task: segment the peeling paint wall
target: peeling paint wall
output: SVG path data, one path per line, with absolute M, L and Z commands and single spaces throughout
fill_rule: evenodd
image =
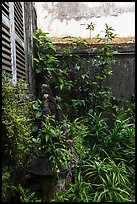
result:
M 119 38 L 120 37 L 135 36 L 135 2 L 35 2 L 35 6 L 37 14 L 37 19 L 38 27 L 42 29 L 43 31 L 48 32 L 50 36 L 55 37 L 60 37 L 68 35 L 76 37 L 89 37 L 89 31 L 85 29 L 87 27 L 80 24 L 88 24 L 91 22 L 95 22 L 95 29 L 92 33 L 92 37 L 94 37 L 101 32 L 104 28 L 106 23 L 114 28 Z

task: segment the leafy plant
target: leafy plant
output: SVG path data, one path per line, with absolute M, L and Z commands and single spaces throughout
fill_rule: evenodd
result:
M 4 166 L 23 167 L 24 157 L 33 152 L 39 155 L 47 152 L 53 165 L 53 173 L 59 175 L 60 171 L 73 166 L 73 181 L 66 190 L 58 194 L 53 201 L 86 202 L 92 201 L 99 202 L 126 202 L 134 200 L 135 172 L 134 164 L 135 160 L 135 102 L 132 97 L 132 102 L 120 100 L 112 95 L 111 90 L 105 86 L 105 79 L 113 74 L 111 66 L 115 52 L 109 43 L 115 36 L 113 27 L 106 25 L 103 39 L 98 35 L 99 41 L 103 42 L 102 47 L 96 50 L 96 55 L 94 60 L 90 58 L 90 52 L 88 58 L 82 58 L 75 52 L 80 48 L 89 48 L 85 42 L 77 41 L 73 42 L 73 49 L 63 49 L 59 52 L 53 43 L 48 37 L 46 33 L 39 29 L 33 35 L 37 53 L 34 59 L 36 76 L 37 90 L 37 99 L 31 103 L 29 102 L 27 85 L 23 80 L 19 80 L 17 86 L 13 85 L 8 81 L 4 79 L 2 89 L 3 104 L 2 105 L 2 119 L 3 131 L 2 135 L 3 145 L 3 160 Z M 3 200 L 10 200 L 10 193 L 14 195 L 16 190 L 19 192 L 21 202 L 42 202 L 37 197 L 35 193 L 23 188 L 20 183 L 18 188 L 14 186 L 12 177 L 13 169 L 3 168 L 2 182 Z M 42 83 L 47 83 L 52 90 L 53 96 L 56 101 L 57 106 L 61 107 L 64 113 L 65 119 L 57 122 L 55 116 L 43 114 L 43 106 L 39 89 Z M 91 31 L 95 29 L 92 22 L 86 26 L 90 33 L 91 39 Z M 74 166 L 74 155 L 75 151 L 78 153 L 77 164 Z M 29 108 L 32 104 L 32 109 Z
M 95 159 L 91 162 L 86 165 L 82 166 L 86 168 L 85 171 L 85 176 L 89 183 L 90 182 L 93 189 L 93 193 L 92 193 L 94 196 L 93 201 L 96 202 L 108 201 L 111 202 L 124 202 L 131 201 L 130 193 L 129 182 L 126 169 L 124 163 L 125 162 L 120 162 L 117 166 L 115 163 L 111 158 L 106 158 L 102 160 L 98 159 L 99 160 Z
M 25 190 L 19 183 L 18 190 L 18 191 L 20 195 L 20 201 L 23 202 L 42 202 L 42 200 L 38 198 L 37 197 L 35 192 L 32 192 L 28 189 Z
M 59 193 L 54 200 L 51 200 L 51 202 L 59 202 L 63 201 L 72 202 L 87 202 L 91 201 L 90 193 L 91 191 L 91 187 L 90 183 L 85 182 L 82 176 L 80 171 L 78 174 L 78 176 L 76 182 L 74 184 L 70 184 L 69 188 L 63 192 Z
M 58 174 L 63 169 L 70 165 L 71 158 L 73 155 L 70 147 L 69 149 L 66 143 L 66 131 L 65 133 L 62 129 L 62 125 L 63 121 L 62 121 L 57 124 L 56 125 L 55 117 L 52 115 L 44 115 L 41 109 L 41 102 L 40 100 L 33 102 L 33 106 L 36 116 L 36 120 L 33 126 L 33 137 L 32 139 L 33 145 L 35 148 L 35 152 L 37 152 L 37 154 L 40 154 L 45 152 L 49 154 L 50 156 L 49 160 L 50 159 L 53 165 L 53 172 Z M 35 135 L 36 132 L 36 137 Z
M 135 129 L 134 124 L 134 103 L 130 104 L 127 102 L 117 99 L 112 94 L 110 89 L 105 86 L 105 79 L 113 74 L 111 65 L 113 61 L 113 57 L 116 52 L 112 49 L 111 40 L 117 36 L 114 33 L 114 29 L 106 24 L 104 35 L 102 38 L 98 35 L 99 41 L 103 41 L 101 48 L 96 50 L 96 55 L 94 60 L 89 58 L 81 58 L 75 51 L 82 45 L 79 41 L 74 43 L 74 49 L 64 49 L 58 53 L 54 48 L 50 54 L 54 56 L 49 62 L 45 55 L 48 51 L 46 49 L 46 41 L 41 39 L 48 38 L 39 30 L 37 33 L 36 39 L 39 44 L 39 48 L 41 55 L 36 58 L 37 66 L 41 67 L 39 74 L 42 73 L 46 83 L 50 85 L 52 92 L 57 103 L 63 109 L 64 115 L 68 117 L 68 120 L 61 122 L 68 127 L 69 136 L 71 137 L 74 146 L 79 155 L 79 168 L 85 168 L 85 176 L 83 170 L 79 174 L 75 176 L 75 180 L 68 190 L 66 190 L 57 196 L 54 201 L 90 201 L 102 202 L 106 201 L 123 201 L 125 202 L 133 200 L 130 195 L 133 193 L 129 188 L 131 182 L 134 186 L 134 172 L 134 133 Z M 64 147 L 65 135 L 62 131 L 61 124 L 54 125 L 39 113 L 39 109 L 38 112 L 37 118 L 41 125 L 34 128 L 38 134 L 35 141 L 39 147 L 42 141 L 43 151 L 48 150 L 52 154 L 51 158 L 54 164 L 57 163 L 64 167 L 68 162 L 71 157 L 66 150 L 61 151 Z M 88 25 L 87 29 L 94 30 L 93 24 L 92 23 Z M 59 167 L 55 165 L 56 172 Z M 44 64 L 48 63 L 48 67 Z M 55 124 L 55 120 L 51 122 Z M 49 67 L 54 68 L 49 70 Z M 109 155 L 106 159 L 106 154 Z M 104 148 L 106 152 L 103 151 Z M 58 160 L 59 157 L 61 161 Z
M 110 41 L 118 35 L 114 33 L 115 30 L 111 27 L 113 26 L 108 26 L 105 22 L 105 26 L 104 37 L 100 37 L 100 34 L 97 35 L 97 38 L 99 38 L 99 41 L 97 42 L 103 41 L 108 43 L 109 41 L 110 39 Z
M 89 23 L 85 24 L 80 24 L 82 25 L 86 25 L 86 29 L 89 30 L 89 37 L 91 40 L 91 30 L 95 31 L 94 30 L 94 25 L 95 25 L 92 21 L 91 23 L 87 24 Z
M 20 79 L 17 85 L 13 85 L 8 81 L 3 80 L 2 91 L 2 120 L 3 132 L 2 136 L 3 144 L 3 157 L 7 159 L 6 161 L 8 165 L 12 165 L 19 166 L 23 164 L 23 161 L 25 150 L 30 144 L 31 140 L 31 117 L 29 113 L 30 111 L 30 105 L 29 101 L 27 84 L 24 81 Z
M 11 167 L 7 166 L 6 165 L 3 169 L 2 176 L 2 202 L 10 202 L 11 200 L 11 196 L 13 196 L 15 194 L 16 190 L 16 188 L 13 184 L 12 173 L 13 171 Z
M 86 154 L 87 149 L 86 149 L 84 145 L 85 139 L 86 136 L 89 135 L 89 131 L 87 126 L 84 125 L 82 121 L 78 118 L 73 121 L 74 122 L 69 123 L 69 127 L 71 135 L 71 138 L 73 142 L 73 146 L 75 147 L 77 154 L 78 152 L 79 158 L 79 164 L 81 160 L 83 160 Z

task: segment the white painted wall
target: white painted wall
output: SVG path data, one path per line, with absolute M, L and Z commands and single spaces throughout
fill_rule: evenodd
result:
M 38 28 L 40 28 L 44 31 L 49 33 L 49 36 L 56 37 L 62 37 L 68 35 L 76 37 L 89 37 L 89 30 L 86 30 L 86 26 L 80 25 L 84 23 L 87 24 L 91 22 L 95 23 L 95 29 L 92 33 L 92 37 L 94 37 L 98 34 L 101 34 L 101 32 L 105 27 L 105 23 L 114 28 L 116 33 L 118 37 L 122 37 L 135 36 L 135 2 L 35 2 L 35 6 L 37 14 L 37 20 Z

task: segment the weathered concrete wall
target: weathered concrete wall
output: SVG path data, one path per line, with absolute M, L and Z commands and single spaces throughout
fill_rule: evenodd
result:
M 131 95 L 134 94 L 135 94 L 135 44 L 133 43 L 126 43 L 124 44 L 114 44 L 112 48 L 117 51 L 118 51 L 118 54 L 115 54 L 113 58 L 113 59 L 117 61 L 113 62 L 112 63 L 112 67 L 113 75 L 112 75 L 108 77 L 107 78 L 105 82 L 106 86 L 110 87 L 114 96 L 118 97 L 122 99 L 131 99 Z M 88 60 L 91 59 L 91 62 L 94 57 L 96 53 L 96 48 L 98 48 L 102 46 L 101 44 L 91 44 L 91 47 L 87 49 L 81 49 L 73 51 L 73 53 L 77 53 L 78 54 L 82 57 L 86 57 Z M 60 43 L 56 43 L 56 45 L 58 49 L 58 51 L 63 48 L 65 47 L 66 48 L 70 46 L 70 49 L 72 45 L 70 44 Z M 92 69 L 91 67 L 91 71 L 92 73 Z
M 107 86 L 111 87 L 111 88 L 113 95 L 120 97 L 122 99 L 131 99 L 131 94 L 135 94 L 135 57 L 133 53 L 131 53 L 125 54 L 127 53 L 123 54 L 116 55 L 114 59 L 116 60 L 115 64 L 112 64 L 113 75 L 107 78 L 106 82 Z
M 44 31 L 49 32 L 50 36 L 55 37 L 60 37 L 68 35 L 76 37 L 89 37 L 89 31 L 85 29 L 87 27 L 79 24 L 88 24 L 91 22 L 95 22 L 95 29 L 92 33 L 92 37 L 94 37 L 101 32 L 104 28 L 106 23 L 114 28 L 116 33 L 120 37 L 135 36 L 135 2 L 35 2 L 35 6 L 37 14 L 37 19 L 38 27 Z

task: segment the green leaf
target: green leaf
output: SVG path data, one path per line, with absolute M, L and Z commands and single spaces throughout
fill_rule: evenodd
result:
M 36 138 L 32 138 L 32 140 L 33 142 L 38 144 L 39 143 L 41 142 L 40 138 L 34 139 Z
M 97 84 L 97 82 L 93 81 L 92 84 Z
M 32 130 L 33 132 L 37 132 L 39 127 L 38 125 L 33 125 Z
M 104 192 L 99 193 L 97 200 L 97 202 L 101 202 L 102 200 L 102 196 L 108 192 L 110 191 L 107 189 L 103 191 Z
M 61 85 L 60 83 L 60 89 L 62 90 L 64 86 L 63 82 Z
M 24 151 L 24 154 L 29 155 L 30 155 L 30 148 L 26 148 Z
M 35 143 L 37 143 L 37 140 L 34 138 L 32 138 L 32 141 Z
M 37 74 L 41 73 L 43 71 L 40 69 L 36 68 L 35 70 Z
M 46 135 L 45 137 L 45 141 L 48 142 L 49 136 L 50 135 Z
M 36 114 L 36 118 L 40 118 L 42 116 L 42 112 L 37 112 Z
M 86 74 L 84 74 L 80 76 L 82 77 L 80 78 L 85 79 L 87 77 L 88 78 L 90 77 Z
M 36 58 L 33 58 L 35 62 L 36 60 L 39 64 L 40 61 Z

